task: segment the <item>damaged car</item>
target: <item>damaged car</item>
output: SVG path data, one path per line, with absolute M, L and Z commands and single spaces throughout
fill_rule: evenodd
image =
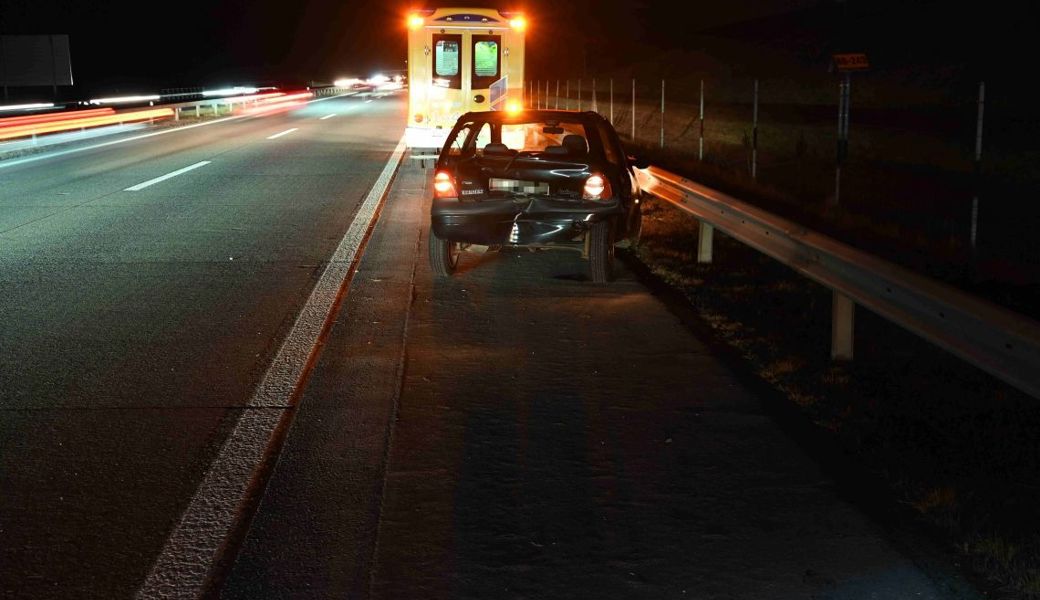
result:
M 636 243 L 641 228 L 640 192 L 633 168 L 644 167 L 627 155 L 612 125 L 598 113 L 548 110 L 474 112 L 464 114 L 453 127 L 435 165 L 428 256 L 435 276 L 448 277 L 456 271 L 461 252 L 515 247 L 575 250 L 588 260 L 588 279 L 601 284 L 612 279 L 615 246 Z

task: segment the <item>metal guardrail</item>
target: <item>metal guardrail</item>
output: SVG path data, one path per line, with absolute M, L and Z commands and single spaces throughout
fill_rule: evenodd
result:
M 729 196 L 654 166 L 637 172 L 642 188 L 650 194 L 668 202 L 698 219 L 701 229 L 698 262 L 710 262 L 713 228 L 717 228 L 737 240 L 762 252 L 831 290 L 834 297 L 832 319 L 832 358 L 852 359 L 855 303 L 903 327 L 1034 397 L 1040 398 L 1040 323 L 942 283 L 917 274 Z
M 174 120 L 179 120 L 181 115 L 185 112 L 193 110 L 197 118 L 203 115 L 203 108 L 207 109 L 210 116 L 218 116 L 222 114 L 232 114 L 236 105 L 248 105 L 257 103 L 254 95 L 239 95 L 235 96 L 216 97 L 177 103 L 160 105 L 174 109 Z M 307 90 L 315 97 L 325 97 L 339 95 L 351 95 L 357 92 L 350 89 L 333 87 L 325 87 L 311 88 Z

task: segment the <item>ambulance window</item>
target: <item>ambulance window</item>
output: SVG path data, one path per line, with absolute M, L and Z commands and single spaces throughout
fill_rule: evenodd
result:
M 458 75 L 459 69 L 459 44 L 455 41 L 441 40 L 436 43 L 436 75 L 439 77 L 454 77 Z
M 434 47 L 433 60 L 434 86 L 461 90 L 461 75 L 460 68 L 462 35 L 453 35 L 435 34 L 433 38 Z
M 500 78 L 500 36 L 492 35 L 473 35 L 472 89 L 487 89 Z

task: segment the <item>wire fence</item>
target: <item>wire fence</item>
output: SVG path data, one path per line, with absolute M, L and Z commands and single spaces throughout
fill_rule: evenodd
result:
M 666 80 L 599 78 L 531 80 L 525 87 L 525 105 L 535 108 L 596 111 L 606 117 L 630 144 L 709 164 L 810 203 L 855 211 L 874 221 L 871 226 L 911 231 L 933 245 L 940 243 L 973 262 L 984 243 L 988 255 L 1040 270 L 1034 259 L 1040 250 L 1035 232 L 1040 226 L 1040 211 L 1033 202 L 1022 202 L 1040 188 L 1039 151 L 1034 141 L 1040 129 L 1016 94 L 995 100 L 983 81 L 934 89 L 855 75 L 808 81 L 777 79 L 691 77 Z

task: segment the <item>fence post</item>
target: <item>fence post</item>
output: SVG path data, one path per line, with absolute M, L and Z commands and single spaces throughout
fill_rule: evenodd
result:
M 661 78 L 660 83 L 660 147 L 665 149 L 665 80 Z
M 751 173 L 752 179 L 757 179 L 757 151 L 758 129 L 758 111 L 759 89 L 759 82 L 756 78 L 754 81 L 753 102 L 753 113 L 752 136 L 751 143 L 752 147 L 751 152 Z
M 974 161 L 974 184 L 975 192 L 972 199 L 971 217 L 970 226 L 970 246 L 973 257 L 977 249 L 977 237 L 979 193 L 981 174 L 981 161 L 985 92 L 985 86 L 984 82 L 979 82 L 979 88 L 977 106 L 977 115 L 976 138 Z
M 832 291 L 832 336 L 831 359 L 835 361 L 848 361 L 853 360 L 855 303 L 848 297 L 836 291 Z
M 613 97 L 613 82 L 612 77 L 609 81 L 609 119 L 612 125 L 614 124 Z
M 636 129 L 635 125 L 636 121 L 636 81 L 633 77 L 632 82 L 632 107 L 631 138 L 632 142 L 636 140 Z
M 560 82 L 558 78 L 556 83 L 555 106 L 555 110 L 559 110 L 560 88 Z
M 174 109 L 175 121 L 179 121 L 180 119 L 180 107 L 175 107 Z
M 579 77 L 577 91 L 577 106 L 579 107 L 576 109 L 580 112 L 582 108 L 581 89 L 582 81 Z
M 704 80 L 700 79 L 700 96 L 699 119 L 698 160 L 703 160 L 704 148 Z
M 200 118 L 200 105 L 196 104 L 195 109 L 195 114 L 196 118 Z
M 594 112 L 598 112 L 597 91 L 596 79 L 594 77 L 592 80 L 592 88 L 591 92 L 592 96 L 590 110 Z
M 698 245 L 697 260 L 698 263 L 711 263 L 713 255 L 713 226 L 705 221 L 699 221 Z

